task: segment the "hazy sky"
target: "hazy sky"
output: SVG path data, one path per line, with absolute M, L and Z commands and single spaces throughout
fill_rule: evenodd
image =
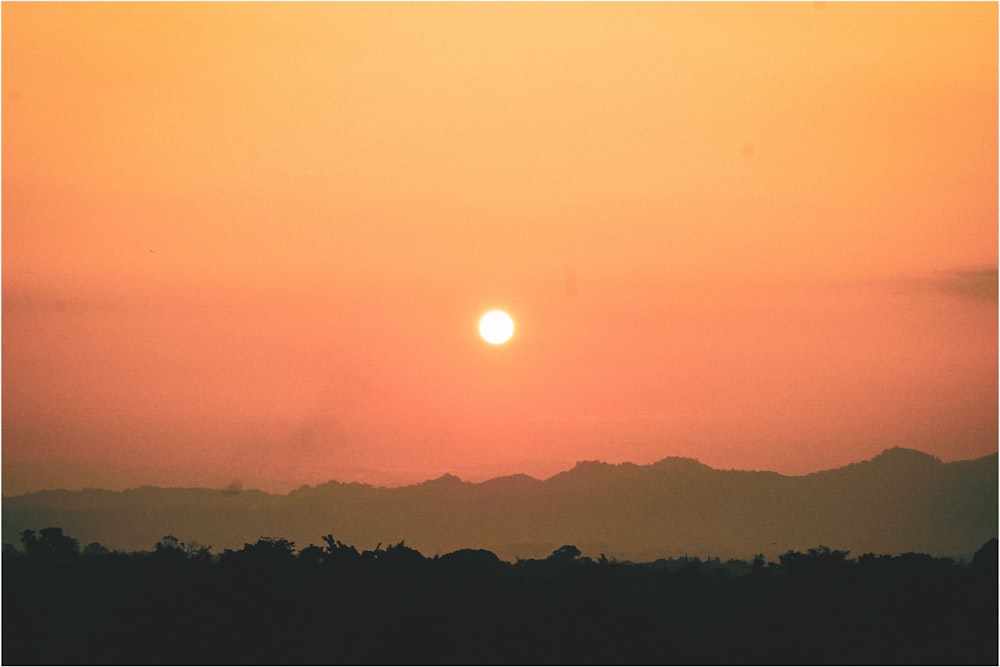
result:
M 953 460 L 996 452 L 998 439 L 997 240 L 997 4 L 776 4 L 282 4 L 3 4 L 2 11 L 3 493 L 49 487 L 240 484 L 276 490 L 334 479 L 399 485 L 451 472 L 471 481 L 519 471 L 545 477 L 583 459 L 645 462 L 686 455 L 714 466 L 803 473 L 861 460 L 897 444 Z M 478 338 L 477 319 L 490 308 L 505 308 L 517 321 L 514 339 L 496 348 Z

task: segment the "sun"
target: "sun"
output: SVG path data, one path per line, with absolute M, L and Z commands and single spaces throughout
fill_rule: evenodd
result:
M 483 315 L 479 322 L 479 330 L 480 334 L 485 341 L 494 345 L 502 344 L 508 341 L 514 333 L 514 323 L 511 317 L 506 312 L 499 310 L 494 310 Z

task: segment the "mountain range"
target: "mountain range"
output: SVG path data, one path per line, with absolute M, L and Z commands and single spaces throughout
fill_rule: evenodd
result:
M 2 499 L 2 540 L 17 545 L 21 530 L 58 526 L 85 545 L 92 542 L 123 551 L 149 550 L 165 535 L 220 550 L 238 548 L 263 536 L 287 538 L 301 548 L 328 535 L 364 550 L 402 541 L 429 557 L 465 548 L 489 549 L 505 560 L 546 556 L 562 545 L 573 544 L 588 555 L 638 561 L 683 555 L 748 559 L 759 552 L 772 559 L 787 551 L 826 545 L 855 555 L 918 552 L 966 559 L 998 530 L 998 458 L 996 453 L 975 460 L 947 462 L 914 450 L 894 447 L 867 461 L 796 477 L 770 472 L 713 469 L 694 460 L 672 457 L 647 465 L 580 462 L 574 468 L 544 480 L 518 474 L 470 484 L 450 474 L 412 486 L 389 488 L 333 481 L 276 495 L 260 491 L 144 487 L 116 492 L 94 489 L 75 491 L 41 491 Z

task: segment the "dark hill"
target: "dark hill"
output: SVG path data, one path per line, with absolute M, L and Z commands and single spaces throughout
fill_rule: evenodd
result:
M 262 536 L 286 537 L 302 548 L 330 533 L 343 542 L 366 548 L 403 541 L 425 554 L 442 554 L 461 549 L 487 549 L 506 559 L 544 557 L 562 545 L 574 544 L 588 554 L 647 561 L 666 556 L 692 555 L 745 558 L 761 552 L 773 559 L 788 550 L 804 550 L 821 544 L 860 553 L 921 553 L 968 557 L 997 531 L 998 481 L 996 453 L 977 460 L 946 463 L 918 451 L 894 448 L 864 462 L 798 477 L 766 472 L 716 470 L 690 459 L 668 458 L 650 465 L 612 464 L 588 461 L 544 481 L 518 474 L 473 484 L 449 475 L 408 487 L 377 488 L 362 484 L 332 482 L 279 495 L 260 492 L 145 487 L 121 492 L 96 490 L 39 492 L 3 499 L 3 542 L 17 544 L 20 530 L 59 526 L 85 544 L 95 541 L 120 550 L 150 549 L 164 534 L 222 549 L 237 548 Z

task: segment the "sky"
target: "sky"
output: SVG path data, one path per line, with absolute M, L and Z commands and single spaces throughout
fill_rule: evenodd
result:
M 472 482 L 518 472 L 544 478 L 584 460 L 645 463 L 682 455 L 715 467 L 803 474 L 870 458 L 889 446 L 912 447 L 949 461 L 992 454 L 998 443 L 998 20 L 996 3 L 553 3 L 414 4 L 352 3 L 4 3 L 2 9 L 2 454 L 4 495 L 48 488 L 171 486 L 248 487 L 280 492 L 330 480 L 400 486 L 450 473 Z M 517 330 L 509 343 L 493 346 L 478 337 L 478 318 L 495 307 L 511 313 Z

